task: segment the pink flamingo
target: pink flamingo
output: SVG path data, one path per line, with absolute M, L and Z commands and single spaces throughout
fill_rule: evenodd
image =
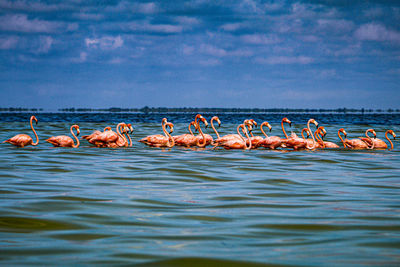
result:
M 375 145 L 375 148 L 380 149 L 387 149 L 388 147 L 386 143 L 382 140 L 377 138 L 373 140 Z M 389 150 L 393 150 L 394 148 L 394 146 L 391 140 L 389 139 L 388 134 L 391 134 L 393 137 L 393 139 L 396 139 L 396 135 L 393 130 L 387 130 L 385 133 L 385 137 L 388 141 L 390 143 L 391 147 Z
M 53 136 L 47 139 L 46 141 L 52 144 L 53 146 L 58 147 L 70 147 L 75 148 L 79 147 L 80 143 L 79 140 L 75 134 L 74 135 L 73 129 L 76 129 L 78 136 L 80 133 L 79 126 L 77 125 L 73 125 L 70 127 L 70 131 L 72 135 L 75 139 L 76 140 L 76 144 L 75 146 L 74 141 L 71 137 L 63 135 L 61 136 Z
M 102 133 L 102 132 L 97 130 L 95 131 L 91 134 L 89 135 L 85 135 L 80 138 L 84 139 L 89 140 Z M 108 127 L 105 127 L 103 131 L 105 132 L 106 131 L 111 130 L 111 127 L 107 126 Z
M 332 142 L 324 141 L 323 138 L 327 133 L 324 127 L 322 126 L 320 126 L 317 130 L 316 134 L 315 132 L 315 137 L 318 143 L 320 148 L 338 148 L 340 147 L 336 144 Z M 317 138 L 318 136 L 318 140 Z
M 175 143 L 174 138 L 169 134 L 173 132 L 173 124 L 169 122 L 168 122 L 166 118 L 162 118 L 162 129 L 164 133 L 165 136 L 161 135 L 151 135 L 141 139 L 141 140 L 138 141 L 144 143 L 147 145 L 155 147 L 173 147 Z M 170 132 L 168 133 L 166 129 L 166 125 L 170 128 Z
M 251 129 L 249 128 L 248 130 L 251 136 L 250 139 L 251 139 L 252 147 L 252 148 L 256 148 L 259 147 L 259 142 L 263 141 L 264 139 L 263 137 L 259 136 L 254 136 L 252 131 L 252 127 Z M 256 129 L 257 125 L 257 123 L 254 119 L 250 119 L 245 121 L 249 121 L 248 122 L 247 126 L 249 127 L 249 125 L 254 126 Z M 265 136 L 265 132 L 262 131 L 264 134 Z
M 239 134 L 229 134 L 218 138 L 215 140 L 214 141 L 214 146 L 218 146 L 223 143 L 230 141 L 235 141 L 233 140 L 241 141 L 242 139 Z M 248 127 L 249 130 L 252 130 L 252 126 L 253 124 L 250 120 L 246 120 L 243 122 L 243 126 L 246 127 Z
M 220 143 L 218 144 L 226 149 L 243 149 L 247 150 L 251 149 L 252 144 L 251 141 L 251 140 L 248 134 L 246 126 L 244 124 L 240 124 L 237 128 L 237 132 L 240 137 L 240 140 L 238 139 L 233 138 L 225 140 L 225 141 Z M 245 134 L 247 138 L 247 142 L 241 134 L 239 129 L 241 129 L 244 134 Z
M 34 119 L 37 125 L 38 121 L 36 117 L 35 116 L 31 116 L 30 121 L 30 125 L 33 132 L 36 138 L 36 142 L 33 142 L 32 138 L 28 135 L 24 134 L 19 134 L 7 140 L 2 142 L 3 143 L 9 143 L 18 147 L 24 147 L 28 145 L 36 146 L 39 142 L 39 139 L 37 134 L 33 126 L 32 122 Z
M 263 126 L 267 126 L 271 132 L 272 128 L 271 125 L 266 121 L 260 125 L 260 129 L 265 136 L 265 138 L 259 142 L 258 141 L 258 146 L 261 147 L 272 149 L 275 149 L 281 146 L 282 144 L 282 140 L 284 140 L 277 136 L 268 136 L 263 129 Z
M 126 139 L 125 134 L 127 135 L 130 140 L 130 138 L 128 132 L 130 131 L 132 127 L 129 127 L 127 124 L 123 123 L 117 128 L 117 131 L 118 137 L 116 141 L 111 142 L 107 142 L 105 145 L 106 147 L 113 148 L 123 147 L 128 147 L 129 145 L 127 138 Z
M 206 126 L 207 128 L 208 124 L 206 120 L 201 114 L 197 114 L 194 121 L 191 122 L 188 127 L 189 131 L 192 134 L 183 134 L 178 136 L 174 136 L 174 141 L 176 145 L 180 146 L 184 146 L 188 147 L 195 146 L 203 147 L 207 145 L 208 141 L 207 140 L 203 141 L 205 135 L 204 134 L 201 130 L 200 126 L 199 125 L 199 120 L 203 122 Z M 197 131 L 198 129 L 200 133 L 200 135 L 195 136 L 191 130 L 191 125 L 193 125 Z
M 365 142 L 360 139 L 350 139 L 350 140 L 346 138 L 347 136 L 347 135 L 346 131 L 342 128 L 338 130 L 338 135 L 343 144 L 344 148 L 355 149 L 373 149 L 373 144 L 371 139 L 371 142 L 372 146 L 369 145 Z M 341 137 L 341 133 L 343 133 L 345 138 L 343 141 L 343 138 Z M 371 131 L 368 131 L 373 129 L 368 129 L 366 132 L 366 134 Z
M 121 135 L 119 131 L 119 128 L 126 125 L 125 123 L 121 122 L 116 127 L 116 131 L 118 132 L 111 131 L 113 130 L 108 130 L 96 135 L 90 139 L 88 139 L 88 142 L 98 147 L 107 147 L 108 145 L 108 143 L 112 143 L 116 142 L 120 138 L 124 139 Z
M 374 145 L 374 149 L 388 149 L 388 146 L 383 140 L 376 138 L 376 133 L 372 132 L 374 135 L 374 139 L 371 139 L 367 134 L 367 132 L 366 131 L 367 138 L 361 138 L 363 141 L 368 143 L 368 145 L 372 146 L 371 140 L 372 141 Z M 393 150 L 394 147 L 392 141 L 389 139 L 388 134 L 391 134 L 393 137 L 393 139 L 396 139 L 396 135 L 393 130 L 387 130 L 385 133 L 385 137 L 388 141 L 390 143 L 391 147 L 389 150 Z
M 213 138 L 209 135 L 208 134 L 204 134 L 201 128 L 198 120 L 199 120 L 204 123 L 206 129 L 208 127 L 208 123 L 206 119 L 202 116 L 199 114 L 197 114 L 195 120 L 196 129 L 200 132 L 199 133 L 196 137 L 197 138 L 196 142 L 196 146 L 201 147 L 201 148 L 206 146 L 212 143 L 213 142 Z
M 314 149 L 316 145 L 314 135 L 311 134 L 312 139 L 312 145 L 310 146 L 308 141 L 302 138 L 296 137 L 298 136 L 294 134 L 289 139 L 288 137 L 285 141 L 284 140 L 286 147 L 295 149 L 293 150 L 304 149 Z M 310 124 L 311 123 L 312 123 L 317 127 L 318 127 L 318 123 L 313 119 L 309 119 L 307 123 L 307 128 L 310 133 L 311 133 Z

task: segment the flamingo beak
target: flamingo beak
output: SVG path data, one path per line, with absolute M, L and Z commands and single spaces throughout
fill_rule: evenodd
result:
M 77 135 L 81 134 L 80 133 L 80 129 L 78 128 L 77 128 Z

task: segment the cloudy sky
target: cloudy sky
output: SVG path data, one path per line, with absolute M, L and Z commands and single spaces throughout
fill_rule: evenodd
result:
M 331 0 L 297 1 L 269 1 L 247 0 L 132 1 L 120 0 L 109 1 L 75 0 L 50 1 L 0 0 L 0 107 L 41 107 L 53 109 L 68 107 L 141 107 L 145 106 L 186 107 L 332 108 L 345 107 L 364 108 L 400 108 L 400 1 Z

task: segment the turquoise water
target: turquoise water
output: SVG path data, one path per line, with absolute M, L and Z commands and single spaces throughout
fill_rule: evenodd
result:
M 101 264 L 105 265 L 154 264 L 173 266 L 240 266 L 252 263 L 309 266 L 353 265 L 360 266 L 398 266 L 400 262 L 400 144 L 396 139 L 394 151 L 350 151 L 341 149 L 291 152 L 260 149 L 249 151 L 174 148 L 170 149 L 150 148 L 136 141 L 147 135 L 160 133 L 159 119 L 163 115 L 99 115 L 93 120 L 89 115 L 37 114 L 40 123 L 35 127 L 41 140 L 37 147 L 16 148 L 8 144 L 0 144 L 0 262 L 4 265 L 44 265 Z M 79 123 L 82 136 L 121 120 L 134 123 L 133 148 L 101 149 L 91 147 L 84 140 L 78 149 L 55 148 L 42 141 L 52 135 L 68 134 L 69 125 Z M 360 137 L 367 128 L 373 127 L 382 139 L 384 130 L 391 128 L 400 135 L 399 116 L 389 116 L 365 118 L 349 115 L 328 115 L 319 119 L 328 132 L 326 140 L 338 143 L 337 130 L 344 126 L 350 138 Z M 0 141 L 19 133 L 32 135 L 27 122 L 29 115 L 4 115 L 0 122 Z M 175 134 L 185 133 L 192 115 L 166 114 L 170 121 L 175 122 Z M 246 115 L 229 114 L 222 118 L 221 134 L 233 133 L 235 125 Z M 294 124 L 293 130 L 299 132 L 311 115 L 294 115 L 288 115 Z M 279 124 L 280 115 L 275 115 L 269 120 L 273 126 L 272 135 L 282 136 Z M 270 115 L 257 114 L 257 121 L 268 120 Z

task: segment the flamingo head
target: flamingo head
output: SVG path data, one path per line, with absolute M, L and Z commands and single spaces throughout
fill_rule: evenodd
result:
M 311 119 L 310 118 L 309 123 L 313 123 L 317 128 L 318 126 L 318 122 L 315 121 L 315 119 Z
M 291 128 L 291 122 L 288 118 L 284 117 L 282 120 L 282 124 L 284 122 L 288 123 Z
M 343 133 L 346 139 L 347 135 L 347 134 L 345 130 L 343 129 L 345 128 L 340 128 L 338 132 L 339 133 Z
M 255 127 L 256 129 L 257 127 L 257 123 L 254 119 L 250 119 L 250 123 L 251 121 Z
M 265 122 L 262 124 L 268 127 L 270 132 L 272 131 L 272 127 L 271 126 L 268 122 Z
M 76 135 L 78 136 L 80 133 L 80 129 L 78 125 L 74 125 L 71 127 L 74 127 L 76 129 L 77 133 Z
M 376 133 L 374 129 L 368 129 L 367 131 L 371 132 L 374 136 L 373 138 L 375 139 L 377 134 Z
M 392 138 L 396 139 L 396 135 L 393 130 L 389 130 L 388 133 L 389 133 L 394 137 Z
M 166 124 L 167 122 L 167 118 L 163 118 L 162 120 L 162 124 Z
M 106 127 L 105 127 L 103 131 L 109 131 L 113 129 L 109 126 L 108 126 Z
M 174 129 L 173 128 L 173 123 L 169 122 L 168 123 L 167 121 L 166 126 L 169 126 L 170 130 L 169 133 L 171 134 L 172 133 Z
M 36 117 L 35 116 L 31 116 L 31 120 L 34 120 L 37 125 L 38 121 Z
M 130 122 L 129 124 L 128 122 L 127 126 L 131 134 L 133 133 L 133 128 Z
M 216 120 L 218 124 L 218 128 L 219 127 L 221 126 L 221 122 L 219 118 L 220 117 L 215 116 L 210 120 Z

